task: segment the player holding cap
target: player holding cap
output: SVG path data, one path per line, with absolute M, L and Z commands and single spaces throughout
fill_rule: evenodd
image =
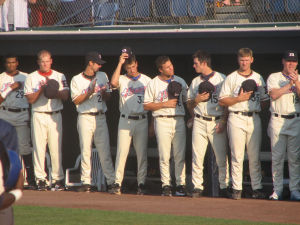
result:
M 118 128 L 118 134 L 117 151 L 115 167 L 115 180 L 116 186 L 115 190 L 116 194 L 121 194 L 121 186 L 124 174 L 125 164 L 130 148 L 130 144 L 132 139 L 137 158 L 137 173 L 138 189 L 137 194 L 145 194 L 145 184 L 147 172 L 147 158 L 148 128 L 147 111 L 145 111 L 143 105 L 145 88 L 151 79 L 138 71 L 138 63 L 130 47 L 123 47 L 121 56 L 120 56 L 118 65 L 111 79 L 111 83 L 114 88 L 118 88 L 120 97 L 119 104 L 120 116 Z M 122 67 L 126 70 L 126 74 L 120 76 Z
M 298 59 L 298 55 L 296 51 L 290 50 L 284 53 L 282 60 L 283 70 L 280 72 L 270 74 L 267 81 L 268 92 L 271 99 L 270 111 L 272 115 L 269 122 L 268 133 L 271 140 L 272 158 L 272 172 L 274 192 L 269 198 L 273 200 L 278 200 L 282 199 L 283 183 L 283 172 L 285 155 L 287 150 L 288 165 L 289 167 L 289 188 L 291 193 L 290 198 L 292 200 L 300 201 L 300 139 L 300 103 L 299 99 L 300 95 L 300 76 L 297 71 Z
M 28 74 L 17 70 L 19 64 L 17 56 L 13 55 L 7 55 L 4 58 L 5 73 L 0 74 L 0 118 L 7 121 L 15 127 L 18 135 L 19 153 L 23 158 L 27 174 L 27 181 L 28 185 L 27 188 L 31 189 L 35 189 L 35 184 L 34 171 L 32 159 L 32 149 L 30 145 L 30 129 L 29 125 L 30 121 L 29 114 L 29 105 L 27 100 L 24 94 L 24 85 L 27 75 Z
M 62 164 L 62 117 L 61 112 L 63 108 L 63 104 L 62 102 L 67 100 L 69 95 L 69 88 L 65 76 L 61 73 L 51 69 L 52 61 L 51 53 L 47 50 L 43 50 L 38 53 L 38 61 L 39 69 L 33 73 L 29 74 L 25 82 L 25 95 L 29 103 L 32 104 L 32 136 L 34 156 L 34 168 L 38 189 L 42 191 L 47 190 L 47 182 L 45 169 L 45 161 L 46 145 L 48 145 L 51 158 L 52 170 L 50 175 L 52 178 L 51 188 L 58 190 L 64 190 L 64 186 L 63 182 L 64 176 Z M 56 94 L 53 99 L 46 98 L 44 91 L 47 86 L 47 81 L 53 79 L 57 81 L 60 89 L 56 90 Z
M 269 98 L 266 92 L 266 86 L 263 77 L 251 69 L 251 65 L 253 62 L 253 54 L 251 49 L 247 48 L 241 48 L 238 52 L 238 57 L 239 69 L 227 76 L 222 86 L 219 98 L 219 104 L 222 106 L 227 106 L 229 111 L 228 125 L 228 130 L 229 142 L 231 150 L 231 167 L 232 185 L 233 189 L 231 198 L 236 199 L 241 199 L 243 178 L 243 166 L 245 147 L 246 146 L 248 156 L 252 190 L 253 189 L 252 198 L 265 198 L 265 195 L 262 191 L 261 178 L 262 180 L 260 158 L 261 137 L 262 133 L 261 128 L 261 121 L 258 113 L 261 111 L 261 104 L 263 108 L 267 105 Z M 254 89 L 247 91 L 249 83 L 249 79 L 255 81 L 256 85 Z M 252 82 L 250 81 L 250 87 Z
M 226 76 L 211 69 L 211 59 L 209 54 L 203 51 L 199 50 L 193 55 L 194 69 L 199 75 L 195 78 L 193 80 L 189 88 L 187 106 L 192 117 L 193 124 L 192 139 L 193 156 L 192 163 L 192 181 L 195 186 L 191 197 L 201 197 L 203 190 L 203 168 L 204 158 L 209 140 L 215 154 L 217 163 L 219 170 L 220 196 L 227 197 L 227 189 L 229 181 L 229 175 L 227 139 L 226 126 L 228 113 L 224 111 L 224 107 L 218 106 L 218 99 L 221 87 Z
M 171 149 L 173 149 L 173 153 L 175 165 L 176 189 L 176 195 L 181 196 L 186 195 L 185 184 L 185 160 L 186 138 L 186 130 L 184 118 L 185 112 L 183 103 L 187 101 L 187 90 L 188 86 L 184 80 L 174 74 L 174 67 L 169 57 L 165 56 L 159 56 L 156 60 L 156 66 L 160 74 L 150 81 L 147 85 L 144 100 L 144 109 L 152 111 L 152 114 L 154 118 L 154 124 L 156 137 L 158 145 L 160 168 L 162 187 L 162 196 L 171 196 L 172 192 L 170 171 L 170 167 L 169 163 L 171 155 Z M 169 89 L 173 92 L 168 93 L 168 89 L 169 83 L 173 85 Z
M 109 81 L 106 73 L 98 71 L 102 66 L 106 62 L 101 58 L 101 54 L 94 52 L 90 52 L 85 56 L 86 66 L 84 71 L 72 78 L 71 83 L 71 94 L 72 100 L 76 106 L 78 114 L 77 127 L 79 135 L 81 154 L 81 178 L 82 186 L 77 190 L 83 192 L 91 192 L 91 152 L 92 142 L 94 142 L 97 149 L 102 168 L 108 184 L 108 191 L 112 193 L 114 186 L 114 172 L 110 150 L 109 138 L 109 134 L 107 126 L 105 113 L 107 110 L 106 102 L 110 97 L 111 90 L 109 85 Z

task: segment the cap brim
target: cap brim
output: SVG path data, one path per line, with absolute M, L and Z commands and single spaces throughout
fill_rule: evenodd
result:
M 99 59 L 99 61 L 98 59 L 96 63 L 100 65 L 102 65 L 106 63 L 106 61 Z

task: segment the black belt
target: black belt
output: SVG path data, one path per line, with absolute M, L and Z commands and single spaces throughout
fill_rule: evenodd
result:
M 207 121 L 213 121 L 217 120 L 221 118 L 221 116 L 211 117 L 205 117 L 198 114 L 195 114 L 196 117 Z
M 156 117 L 167 118 L 172 118 L 179 117 L 183 117 L 183 115 L 160 115 Z
M 241 115 L 250 117 L 254 115 L 255 114 L 257 114 L 257 112 L 232 112 L 236 114 L 241 114 Z
M 61 110 L 57 110 L 59 111 L 47 112 L 37 112 L 39 113 L 43 113 L 51 115 L 56 114 L 61 112 Z
M 131 115 L 127 116 L 123 114 L 122 113 L 121 117 L 133 120 L 145 119 L 147 117 L 145 115 L 129 116 Z
M 100 114 L 101 114 L 101 115 L 105 113 L 99 111 L 98 112 L 94 112 L 82 113 L 83 114 L 91 115 L 92 116 L 96 116 Z
M 296 117 L 300 117 L 300 113 L 298 113 L 290 115 L 280 115 L 276 113 L 274 115 L 275 117 L 279 117 L 287 119 L 292 119 Z
M 2 107 L 3 110 L 6 110 L 12 112 L 19 112 L 26 111 L 29 109 L 25 108 L 20 108 L 16 109 L 14 108 L 10 108 Z

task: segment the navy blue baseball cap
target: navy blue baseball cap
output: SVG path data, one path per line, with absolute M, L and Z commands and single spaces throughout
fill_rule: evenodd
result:
M 298 55 L 296 51 L 292 50 L 289 50 L 285 52 L 283 56 L 283 59 L 287 61 L 298 61 Z
M 85 56 L 85 60 L 87 64 L 90 60 L 91 61 L 100 65 L 104 64 L 107 62 L 103 60 L 102 61 L 102 57 L 100 53 L 96 52 L 90 52 Z

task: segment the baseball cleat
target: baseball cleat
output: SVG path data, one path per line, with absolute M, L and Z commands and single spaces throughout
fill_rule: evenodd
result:
M 42 191 L 47 191 L 47 187 L 46 182 L 45 180 L 38 180 L 37 184 L 38 182 L 37 186 L 37 190 Z
M 191 196 L 193 198 L 200 198 L 203 194 L 203 190 L 199 189 L 200 188 L 196 188 L 192 191 Z
M 242 199 L 241 198 L 242 190 L 238 190 L 232 189 L 232 193 L 230 198 L 236 200 Z
M 293 190 L 295 191 L 291 191 L 291 194 L 290 199 L 294 201 L 300 201 L 300 192 L 297 190 Z
M 160 195 L 165 196 L 172 196 L 172 192 L 171 187 L 170 185 L 166 185 L 162 187 L 162 194 Z
M 77 191 L 78 192 L 91 192 L 91 185 L 87 184 L 84 184 L 78 188 Z
M 142 183 L 140 184 L 139 185 L 137 191 L 137 195 L 142 195 L 146 194 L 146 189 L 144 184 Z
M 178 185 L 180 186 L 176 186 L 176 190 L 175 195 L 178 196 L 186 196 L 186 189 L 185 185 Z
M 255 189 L 257 190 L 253 190 L 252 194 L 252 198 L 257 199 L 265 199 L 266 198 L 266 194 L 261 190 L 263 189 Z
M 65 187 L 63 183 L 63 180 L 58 180 L 60 181 L 55 181 L 51 186 L 51 191 L 61 191 L 65 190 Z
M 219 191 L 219 197 L 226 198 L 228 198 L 230 195 L 230 190 L 227 186 L 227 188 L 221 188 Z
M 274 191 L 272 194 L 272 195 L 269 196 L 269 199 L 272 200 L 282 200 L 282 197 L 281 193 L 278 193 Z

